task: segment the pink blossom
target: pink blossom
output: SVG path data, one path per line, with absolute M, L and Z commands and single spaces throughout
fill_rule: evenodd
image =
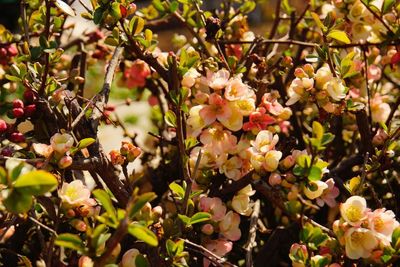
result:
M 368 65 L 368 70 L 367 74 L 368 80 L 378 81 L 381 77 L 382 70 L 381 72 L 381 70 L 378 66 L 374 65 L 370 65 L 369 67 Z
M 335 199 L 339 196 L 339 190 L 335 185 L 335 183 L 333 179 L 331 178 L 325 182 L 327 185 L 328 186 L 324 191 L 320 198 L 317 199 L 317 204 L 322 207 L 324 204 L 325 203 L 330 207 L 334 207 L 338 204 L 337 203 Z
M 225 256 L 228 253 L 232 250 L 233 244 L 233 243 L 227 240 L 223 239 L 219 239 L 215 240 L 212 240 L 208 241 L 205 245 L 206 248 L 218 256 L 221 257 Z M 204 262 L 204 267 L 208 267 L 210 263 L 208 259 L 205 259 Z
M 228 120 L 232 113 L 232 110 L 227 101 L 221 97 L 221 96 L 216 93 L 214 93 L 209 96 L 209 105 L 204 106 L 200 111 L 199 113 L 201 117 L 204 121 L 206 125 L 209 125 L 217 120 L 222 121 Z
M 258 130 L 256 131 L 265 130 L 267 126 L 274 123 L 275 119 L 266 113 L 266 109 L 262 107 L 258 108 L 257 109 L 257 110 L 251 113 L 249 117 L 249 122 L 244 123 L 243 126 L 243 130 L 247 131 Z
M 226 238 L 232 241 L 236 241 L 240 239 L 241 235 L 241 232 L 239 228 L 240 220 L 240 215 L 231 211 L 229 211 L 224 217 L 222 221 L 220 221 L 219 226 L 220 233 Z
M 275 145 L 278 143 L 279 139 L 278 135 L 275 134 L 275 135 L 271 132 L 267 130 L 261 130 L 257 135 L 256 139 L 253 141 L 251 141 L 251 144 L 255 151 L 256 152 L 265 153 L 273 149 L 274 149 Z
M 215 123 L 208 128 L 202 131 L 200 135 L 200 141 L 205 145 L 209 145 L 212 152 L 219 154 L 234 150 L 237 142 L 237 138 L 229 131 L 224 129 L 222 125 L 218 123 Z
M 127 68 L 124 72 L 124 77 L 126 80 L 126 86 L 129 88 L 141 87 L 145 86 L 146 80 L 146 78 L 150 76 L 151 72 L 150 67 L 142 60 L 138 59 L 133 62 L 133 63 L 131 67 Z
M 226 207 L 225 205 L 220 198 L 214 197 L 213 198 L 207 197 L 202 197 L 200 200 L 199 205 L 199 209 L 202 211 L 208 212 L 212 214 L 211 220 L 215 221 L 219 221 L 223 220 L 226 212 Z
M 248 94 L 249 88 L 246 84 L 243 83 L 241 78 L 240 77 L 236 77 L 229 80 L 226 86 L 224 95 L 227 100 L 232 101 L 239 100 L 243 98 Z
M 386 246 L 390 244 L 392 236 L 394 229 L 399 226 L 399 222 L 396 220 L 395 215 L 391 210 L 387 210 L 384 208 L 380 209 L 377 209 L 372 212 L 368 212 L 368 223 L 369 227 L 372 231 L 382 242 Z
M 207 76 L 204 78 L 203 76 L 203 83 L 207 85 L 211 88 L 215 90 L 219 90 L 223 89 L 226 85 L 228 81 L 230 74 L 226 69 L 223 69 L 219 70 L 216 72 L 215 73 L 210 70 L 207 69 Z

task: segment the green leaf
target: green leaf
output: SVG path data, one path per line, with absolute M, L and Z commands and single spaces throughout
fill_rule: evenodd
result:
M 55 241 L 55 244 L 59 246 L 71 249 L 76 250 L 80 252 L 84 251 L 84 244 L 80 237 L 77 235 L 69 233 L 66 233 L 58 235 Z
M 5 74 L 5 78 L 10 81 L 17 82 L 21 82 L 22 80 L 22 79 L 16 76 L 8 75 L 10 74 Z
M 156 10 L 163 13 L 164 11 L 165 13 L 165 9 L 160 0 L 153 0 L 152 3 L 152 4 Z
M 25 213 L 29 211 L 32 205 L 33 201 L 33 200 L 32 196 L 28 194 L 24 194 L 16 190 L 13 190 L 5 200 L 3 201 L 4 205 L 8 211 L 16 214 L 21 213 Z
M 190 225 L 190 218 L 188 216 L 180 214 L 178 214 L 178 216 L 182 221 L 185 225 Z
M 176 127 L 177 123 L 177 119 L 176 116 L 174 112 L 170 110 L 168 110 L 165 115 L 165 122 L 171 127 L 175 127 L 176 129 L 177 125 Z
M 343 43 L 347 44 L 351 43 L 351 42 L 346 33 L 347 32 L 336 30 L 331 30 L 327 36 L 328 37 L 334 39 Z
M 296 160 L 298 165 L 303 168 L 306 168 L 310 166 L 311 164 L 311 158 L 307 155 L 301 154 L 303 155 L 298 156 L 297 160 Z
M 153 192 L 147 192 L 149 193 L 145 193 L 139 196 L 135 202 L 135 203 L 129 213 L 130 218 L 134 217 L 138 211 L 139 212 L 145 205 L 145 204 L 155 199 L 158 196 Z
M 396 2 L 396 0 L 385 0 L 383 4 L 382 10 L 382 14 L 384 14 L 390 11 L 390 10 Z
M 319 168 L 315 166 L 312 166 L 309 173 L 308 178 L 308 180 L 313 181 L 319 181 L 321 178 L 322 174 L 322 170 Z
M 311 12 L 311 15 L 318 27 L 319 28 L 320 28 L 322 32 L 325 32 L 326 31 L 326 27 L 325 27 L 320 19 L 318 14 L 314 12 Z
M 80 149 L 86 148 L 87 147 L 94 143 L 96 140 L 93 138 L 86 138 L 81 140 L 80 140 L 78 144 L 77 143 L 77 148 Z
M 242 13 L 246 14 L 252 12 L 256 7 L 256 3 L 252 1 L 246 1 L 239 9 Z
M 58 182 L 54 175 L 48 172 L 41 170 L 36 170 L 24 174 L 18 177 L 18 178 L 14 184 L 14 188 L 21 192 L 21 193 L 33 195 L 37 196 L 54 190 L 58 186 Z
M 136 16 L 132 18 L 129 25 L 130 26 L 130 30 L 132 35 L 136 35 L 143 31 L 143 27 L 144 29 L 145 22 L 143 18 Z
M 140 254 L 135 257 L 135 266 L 140 267 L 150 267 L 148 260 L 141 254 Z
M 322 138 L 321 141 L 321 145 L 323 145 L 323 146 L 327 144 L 328 144 L 334 140 L 335 137 L 336 136 L 331 133 L 325 133 Z
M 179 7 L 179 3 L 176 1 L 172 1 L 170 5 L 170 12 L 173 13 L 176 11 L 177 11 L 178 7 Z
M 75 12 L 74 11 L 68 4 L 61 0 L 55 0 L 55 5 L 64 13 L 70 16 L 75 16 Z
M 108 216 L 115 222 L 117 221 L 116 212 L 116 211 L 113 205 L 110 197 L 107 192 L 101 189 L 97 189 L 92 192 L 92 193 L 95 197 L 100 204 L 101 202 L 101 204 L 107 213 Z
M 191 225 L 202 222 L 210 220 L 211 216 L 212 215 L 206 212 L 197 212 L 197 213 L 193 215 L 190 219 L 190 223 Z
M 169 186 L 169 187 L 172 191 L 174 193 L 179 196 L 179 197 L 184 198 L 185 192 L 185 190 L 180 185 L 175 182 L 172 182 Z
M 132 235 L 138 239 L 143 241 L 149 245 L 152 246 L 157 246 L 158 244 L 158 240 L 155 234 L 150 230 L 146 227 L 137 223 L 133 223 L 128 226 L 128 232 Z
M 323 136 L 324 132 L 323 126 L 318 122 L 317 121 L 313 121 L 312 125 L 313 133 L 318 140 L 321 140 Z

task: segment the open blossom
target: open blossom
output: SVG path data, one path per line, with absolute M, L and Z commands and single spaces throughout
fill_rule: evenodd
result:
M 136 267 L 136 258 L 139 254 L 140 256 L 140 251 L 134 248 L 132 248 L 125 252 L 122 258 L 121 263 L 121 267 Z
M 357 227 L 351 227 L 346 231 L 344 235 L 345 241 L 345 246 L 346 256 L 351 259 L 368 258 L 370 257 L 373 249 L 377 247 L 378 241 L 371 230 L 363 228 Z
M 251 113 L 249 117 L 249 122 L 244 123 L 243 126 L 243 130 L 247 131 L 251 131 L 256 130 L 256 131 L 265 130 L 267 126 L 275 122 L 275 119 L 271 116 L 267 114 L 266 113 L 266 109 L 262 107 L 258 108 L 257 109 L 257 110 Z
M 224 129 L 222 125 L 217 123 L 215 123 L 203 131 L 200 136 L 200 141 L 205 145 L 209 145 L 210 150 L 216 154 L 220 154 L 225 152 L 234 150 L 237 142 L 237 138 L 229 131 Z
M 368 209 L 367 208 L 366 200 L 362 197 L 358 196 L 352 196 L 346 200 L 346 202 L 341 204 L 340 209 L 341 215 L 346 222 L 353 226 L 359 226 L 366 217 Z
M 290 108 L 286 107 L 284 108 L 278 101 L 276 96 L 272 93 L 268 93 L 264 94 L 261 101 L 261 105 L 271 114 L 283 120 L 285 120 L 289 119 L 292 114 L 292 112 Z
M 65 133 L 63 134 L 57 133 L 51 137 L 50 142 L 52 147 L 54 151 L 58 152 L 59 154 L 63 154 L 67 152 L 73 145 L 74 141 L 73 137 L 69 134 Z
M 275 150 L 270 150 L 272 151 L 268 151 L 265 155 L 264 161 L 262 165 L 267 172 L 272 172 L 276 170 L 278 168 L 279 162 L 282 156 L 282 152 Z
M 224 95 L 227 100 L 232 101 L 233 101 L 241 99 L 245 97 L 249 94 L 249 89 L 248 85 L 244 84 L 242 81 L 241 77 L 236 77 L 229 80 L 226 86 Z
M 220 173 L 224 173 L 225 174 L 227 178 L 235 180 L 235 181 L 240 179 L 243 175 L 241 170 L 242 166 L 242 159 L 236 156 L 234 156 L 227 160 L 220 168 Z
M 329 68 L 330 67 L 325 66 L 318 69 L 315 75 L 316 88 L 321 89 L 323 88 L 325 84 L 329 82 L 333 77 L 333 75 Z
M 306 186 L 304 190 L 304 194 L 310 199 L 315 199 L 321 196 L 324 190 L 328 188 L 328 186 L 325 182 L 321 181 L 311 181 L 310 183 L 309 181 L 309 186 Z
M 204 78 L 203 76 L 204 83 L 214 90 L 220 90 L 224 88 L 225 88 L 226 85 L 230 76 L 230 74 L 228 70 L 224 69 L 219 70 L 216 72 L 215 73 L 210 70 L 207 69 L 207 76 Z
M 133 63 L 131 67 L 127 68 L 124 72 L 124 77 L 126 80 L 126 86 L 129 88 L 141 87 L 145 86 L 146 81 L 147 77 L 149 77 L 151 73 L 150 67 L 142 60 L 138 59 L 133 62 Z
M 202 197 L 200 200 L 199 205 L 199 209 L 203 211 L 211 213 L 212 215 L 211 219 L 214 221 L 220 221 L 225 218 L 224 217 L 226 212 L 226 207 L 225 205 L 220 198 L 214 197 L 213 198 L 207 197 Z
M 289 98 L 285 105 L 292 105 L 299 101 L 305 92 L 313 88 L 314 84 L 314 79 L 305 77 L 303 78 L 295 78 L 292 82 L 288 89 L 288 96 Z
M 219 95 L 216 93 L 214 93 L 209 96 L 209 105 L 205 106 L 201 109 L 199 113 L 206 125 L 208 125 L 214 122 L 218 119 L 219 121 L 224 120 L 222 121 L 228 120 L 232 113 L 231 107 L 229 106 L 228 101 L 224 99 Z
M 340 100 L 345 98 L 346 96 L 346 88 L 343 82 L 340 78 L 335 77 L 331 79 L 324 85 L 324 88 L 328 93 L 331 98 L 336 101 L 340 101 Z
M 78 207 L 82 205 L 92 206 L 96 204 L 94 200 L 90 198 L 90 194 L 91 194 L 90 190 L 85 186 L 81 180 L 75 180 L 70 183 L 65 183 L 64 182 L 62 187 L 59 191 L 59 197 L 60 197 L 62 201 L 64 206 L 67 207 L 71 208 Z
M 188 134 L 194 137 L 197 137 L 200 133 L 203 127 L 207 126 L 206 125 L 203 118 L 200 115 L 200 109 L 201 111 L 203 107 L 202 105 L 198 105 L 193 107 L 189 110 L 189 116 L 187 120 L 188 132 Z
M 399 222 L 396 220 L 395 215 L 391 210 L 387 210 L 384 208 L 378 209 L 368 213 L 368 226 L 375 235 L 382 241 L 385 246 L 390 244 L 393 232 L 399 225 Z
M 334 207 L 338 204 L 337 203 L 335 199 L 339 196 L 340 192 L 338 188 L 335 185 L 335 183 L 333 179 L 331 178 L 326 181 L 325 182 L 327 186 L 327 187 L 323 192 L 321 196 L 317 199 L 317 204 L 322 207 L 324 204 L 325 203 L 330 207 Z
M 216 255 L 220 257 L 222 257 L 224 256 L 232 250 L 233 244 L 233 243 L 225 239 L 216 239 L 218 240 L 213 240 L 207 241 L 207 242 L 204 246 L 210 251 L 214 253 Z M 210 264 L 209 260 L 205 258 L 204 261 L 204 267 L 208 267 Z
M 239 228 L 240 220 L 240 215 L 231 211 L 229 211 L 219 223 L 219 229 L 221 234 L 226 238 L 232 241 L 236 241 L 240 239 L 241 235 L 241 232 Z
M 271 132 L 267 130 L 261 130 L 257 135 L 255 140 L 250 142 L 253 148 L 254 148 L 256 152 L 265 153 L 273 149 L 278 142 L 279 140 L 279 136 L 275 134 L 275 135 Z
M 49 158 L 53 152 L 53 147 L 50 145 L 43 144 L 39 143 L 34 143 L 33 142 L 32 147 L 36 154 L 43 156 L 46 158 Z
M 250 196 L 254 195 L 255 191 L 252 188 L 250 184 L 242 189 L 233 197 L 232 202 L 232 207 L 235 211 L 241 215 L 248 216 L 250 216 L 252 212 L 252 206 L 250 203 Z
M 191 68 L 183 75 L 182 80 L 181 82 L 182 86 L 189 88 L 193 87 L 195 85 L 196 81 L 201 75 L 196 69 L 192 68 Z
M 371 105 L 372 121 L 375 122 L 380 123 L 385 123 L 389 116 L 391 111 L 390 105 L 387 103 L 383 102 L 384 98 L 378 94 L 375 94 L 375 95 L 371 101 Z

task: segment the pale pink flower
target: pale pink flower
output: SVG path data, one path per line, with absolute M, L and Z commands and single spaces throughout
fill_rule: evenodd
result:
M 335 77 L 331 79 L 324 85 L 323 89 L 326 90 L 331 98 L 336 101 L 340 101 L 340 100 L 345 98 L 346 96 L 346 89 L 345 85 L 341 79 L 336 77 Z
M 195 85 L 196 81 L 201 75 L 196 69 L 192 68 L 191 68 L 183 75 L 182 80 L 181 82 L 182 86 L 189 88 L 193 87 Z
M 206 248 L 218 256 L 221 257 L 225 256 L 228 253 L 232 250 L 233 244 L 233 243 L 227 240 L 223 239 L 219 239 L 215 240 L 212 240 L 208 241 L 205 245 Z M 205 258 L 204 261 L 204 267 L 208 267 L 210 265 L 210 261 L 209 260 Z
M 278 135 L 275 134 L 275 135 L 271 132 L 267 130 L 261 130 L 257 135 L 255 140 L 250 142 L 253 148 L 254 148 L 256 152 L 265 153 L 273 149 L 274 149 L 275 145 L 278 143 L 279 139 Z
M 247 85 L 243 83 L 241 78 L 240 77 L 236 77 L 231 79 L 230 79 L 226 85 L 224 95 L 227 100 L 232 101 L 239 100 L 246 97 L 248 94 L 249 89 L 248 85 Z
M 57 133 L 53 135 L 50 140 L 51 145 L 54 151 L 58 152 L 59 154 L 63 154 L 67 152 L 73 145 L 74 141 L 73 137 L 69 134 L 65 133 L 63 134 Z
M 240 220 L 240 215 L 231 211 L 229 211 L 219 223 L 219 228 L 220 232 L 223 236 L 229 240 L 234 241 L 235 241 L 239 240 L 241 236 L 241 232 L 239 228 Z
M 204 106 L 200 105 L 196 105 L 198 106 L 193 106 L 189 111 L 189 116 L 186 122 L 187 122 L 188 130 L 188 135 L 192 136 L 193 137 L 197 137 L 200 133 L 201 131 L 206 125 L 203 118 L 200 116 L 200 112 Z
M 131 67 L 127 68 L 124 72 L 124 77 L 126 80 L 126 86 L 129 88 L 141 87 L 145 86 L 146 80 L 146 79 L 150 76 L 151 72 L 150 68 L 147 63 L 142 60 L 138 59 L 133 62 L 133 63 Z
M 208 212 L 212 215 L 211 219 L 214 221 L 219 221 L 223 220 L 226 212 L 226 207 L 225 205 L 220 198 L 214 197 L 213 198 L 207 197 L 201 197 L 200 200 L 199 205 L 199 209 L 202 211 Z
M 252 212 L 252 206 L 250 203 L 250 196 L 252 196 L 255 192 L 252 188 L 250 184 L 242 189 L 233 197 L 231 205 L 234 210 L 241 215 L 248 216 L 250 216 Z
M 53 152 L 53 147 L 50 145 L 43 144 L 39 143 L 34 143 L 33 142 L 32 147 L 36 154 L 43 156 L 46 158 L 49 158 Z
M 390 245 L 391 240 L 393 232 L 399 225 L 399 222 L 396 220 L 395 215 L 391 210 L 387 210 L 384 208 L 380 209 L 377 209 L 372 212 L 368 212 L 368 225 L 371 230 L 376 236 L 379 240 L 380 239 L 385 246 Z
M 214 123 L 208 128 L 202 131 L 200 135 L 200 142 L 205 145 L 209 145 L 210 151 L 214 153 L 219 154 L 234 150 L 237 142 L 237 138 L 229 131 L 224 129 L 220 123 Z
M 227 160 L 220 168 L 220 173 L 224 173 L 225 174 L 227 178 L 235 180 L 235 181 L 240 179 L 243 175 L 241 169 L 242 165 L 242 161 L 239 157 L 235 156 Z
M 317 198 L 321 196 L 324 190 L 328 188 L 328 186 L 325 182 L 321 181 L 310 181 L 308 187 L 307 185 L 304 189 L 304 193 L 307 197 L 308 198 L 312 200 Z
M 322 207 L 324 204 L 325 203 L 330 207 L 334 207 L 338 204 L 337 203 L 335 199 L 339 196 L 339 190 L 335 185 L 335 183 L 333 179 L 331 178 L 325 182 L 328 187 L 325 189 L 320 198 L 317 199 L 317 204 Z
M 343 202 L 340 206 L 340 210 L 342 218 L 351 225 L 354 226 L 360 226 L 362 222 L 366 217 L 368 209 L 367 208 L 366 200 L 362 197 L 358 196 L 353 196 L 349 198 L 348 198 L 344 204 Z
M 357 227 L 351 227 L 346 231 L 344 235 L 345 241 L 345 246 L 346 256 L 351 259 L 368 258 L 370 257 L 373 250 L 378 245 L 378 241 L 371 230 L 363 228 Z
M 306 91 L 307 91 L 313 88 L 314 84 L 314 79 L 305 77 L 303 78 L 295 78 L 292 82 L 288 89 L 288 96 L 289 98 L 285 105 L 292 105 L 299 101 Z
M 59 196 L 66 207 L 78 207 L 82 205 L 86 205 L 90 204 L 91 207 L 93 203 L 91 200 L 90 195 L 91 194 L 90 190 L 86 187 L 81 180 L 75 180 L 70 183 L 68 183 L 64 182 L 61 189 L 59 191 Z
M 318 89 L 322 89 L 326 83 L 330 81 L 333 77 L 333 75 L 328 66 L 324 66 L 317 70 L 315 77 L 316 87 Z
M 232 114 L 232 110 L 227 101 L 227 100 L 223 99 L 221 96 L 216 93 L 214 93 L 209 96 L 209 105 L 204 106 L 200 111 L 199 113 L 201 117 L 204 121 L 206 125 L 209 125 L 214 122 L 218 119 L 220 121 L 227 121 Z
M 370 65 L 369 67 L 368 65 L 368 70 L 367 74 L 368 80 L 371 80 L 376 81 L 380 80 L 382 72 L 380 68 L 378 66 L 374 65 Z
M 273 150 L 269 150 L 265 155 L 265 156 L 263 164 L 263 168 L 268 172 L 272 172 L 276 170 L 278 168 L 279 162 L 282 156 L 282 152 L 281 151 Z
M 211 88 L 215 90 L 220 90 L 224 88 L 225 88 L 226 85 L 230 76 L 230 72 L 225 69 L 223 69 L 219 70 L 215 73 L 210 70 L 207 69 L 207 75 L 204 80 L 204 83 L 208 85 Z
M 384 97 L 383 97 L 377 93 L 376 93 L 372 99 L 371 102 L 372 121 L 375 122 L 380 123 L 385 123 L 389 116 L 391 111 L 390 105 L 388 103 L 382 102 L 384 101 Z

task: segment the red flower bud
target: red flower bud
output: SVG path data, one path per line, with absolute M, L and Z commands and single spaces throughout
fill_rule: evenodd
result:
M 9 57 L 13 57 L 17 55 L 18 53 L 18 51 L 16 47 L 17 46 L 11 45 L 7 48 L 8 55 Z
M 2 156 L 11 157 L 13 153 L 13 149 L 9 147 L 6 147 L 1 150 L 1 154 Z
M 36 96 L 34 92 L 32 90 L 28 89 L 26 89 L 23 95 L 24 99 L 28 102 L 31 103 L 35 101 L 36 100 Z
M 22 100 L 18 99 L 15 99 L 13 102 L 13 108 L 24 108 L 24 102 L 23 104 Z
M 391 60 L 391 64 L 394 65 L 398 64 L 400 61 L 400 52 L 398 52 L 392 56 Z
M 24 109 L 22 108 L 14 108 L 12 111 L 13 116 L 16 118 L 20 118 L 24 116 Z
M 2 133 L 6 131 L 8 127 L 6 122 L 4 120 L 0 119 L 0 133 Z
M 31 116 L 35 113 L 36 109 L 36 105 L 34 104 L 30 104 L 32 105 L 29 105 L 24 108 L 25 114 L 27 116 Z
M 20 143 L 25 141 L 25 138 L 23 134 L 19 132 L 15 132 L 11 134 L 9 140 L 15 143 Z

